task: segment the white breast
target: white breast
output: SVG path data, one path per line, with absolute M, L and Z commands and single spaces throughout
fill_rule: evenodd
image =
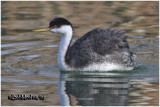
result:
M 82 69 L 79 70 L 82 71 L 108 71 L 117 70 L 121 71 L 126 70 L 131 70 L 134 68 L 132 67 L 127 67 L 122 65 L 111 63 L 103 62 L 105 63 L 101 63 L 97 64 L 99 63 L 94 63 Z

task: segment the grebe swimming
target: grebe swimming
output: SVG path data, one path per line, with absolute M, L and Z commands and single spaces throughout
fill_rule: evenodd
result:
M 129 46 L 126 40 L 128 36 L 125 36 L 125 32 L 123 31 L 112 29 L 108 29 L 96 28 L 90 31 L 80 38 L 71 46 L 71 42 L 73 34 L 73 29 L 72 25 L 67 19 L 63 18 L 54 18 L 49 24 L 49 29 L 45 29 L 35 30 L 33 31 L 50 31 L 54 33 L 58 33 L 61 34 L 61 40 L 59 49 L 58 60 L 58 64 L 61 71 L 100 71 L 121 70 L 130 70 L 134 68 L 135 66 L 135 59 L 136 55 L 129 50 Z

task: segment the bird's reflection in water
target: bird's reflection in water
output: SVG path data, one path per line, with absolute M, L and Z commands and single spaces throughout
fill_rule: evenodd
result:
M 65 106 L 70 105 L 75 106 L 73 105 L 90 106 L 123 106 L 127 105 L 128 101 L 127 102 L 127 97 L 129 93 L 129 86 L 130 88 L 129 81 L 129 77 L 130 73 L 108 72 L 61 72 L 60 77 L 59 87 L 59 91 L 61 98 L 61 104 Z

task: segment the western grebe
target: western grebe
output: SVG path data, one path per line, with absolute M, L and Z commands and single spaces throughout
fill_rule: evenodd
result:
M 58 63 L 60 70 L 65 71 L 100 71 L 121 70 L 130 70 L 134 68 L 135 66 L 135 59 L 136 55 L 129 50 L 129 46 L 126 40 L 128 36 L 125 36 L 125 32 L 123 31 L 112 29 L 108 29 L 96 28 L 90 31 L 80 38 L 71 46 L 70 46 L 73 34 L 73 29 L 72 25 L 69 21 L 64 18 L 54 18 L 49 24 L 49 29 L 45 29 L 35 30 L 33 31 L 52 31 L 50 32 L 61 34 L 61 40 L 59 50 L 58 59 Z

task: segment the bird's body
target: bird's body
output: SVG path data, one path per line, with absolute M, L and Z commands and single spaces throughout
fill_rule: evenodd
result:
M 129 47 L 127 42 L 126 40 L 127 36 L 123 35 L 126 33 L 123 31 L 122 31 L 111 29 L 104 29 L 96 28 L 87 33 L 76 41 L 73 45 L 69 47 L 66 53 L 65 60 L 66 64 L 70 66 L 72 68 L 77 70 L 92 71 L 98 70 L 99 71 L 118 70 L 128 70 L 132 69 L 135 64 L 135 55 L 131 52 L 129 51 Z
M 58 57 L 58 64 L 60 68 L 60 70 L 65 71 L 73 71 L 71 70 L 78 71 L 100 71 L 121 70 L 130 70 L 134 68 L 135 64 L 135 57 L 136 55 L 129 50 L 129 46 L 126 40 L 128 36 L 125 36 L 125 32 L 123 31 L 112 29 L 105 29 L 97 28 L 90 31 L 80 38 L 71 46 L 70 46 L 73 34 L 73 28 L 71 23 L 67 20 L 63 18 L 55 18 L 55 19 L 51 21 L 49 25 L 51 32 L 56 33 L 60 33 L 62 34 Z

